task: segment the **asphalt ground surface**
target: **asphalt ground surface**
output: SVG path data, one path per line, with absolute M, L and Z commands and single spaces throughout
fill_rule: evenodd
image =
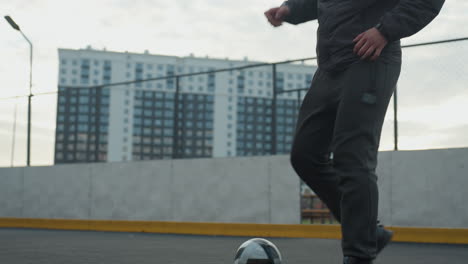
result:
M 127 233 L 23 229 L 0 229 L 0 264 L 53 264 L 57 263 L 64 264 L 84 263 L 89 264 L 118 264 L 122 263 L 135 264 L 217 264 L 232 263 L 236 251 L 240 244 L 250 238 L 242 237 L 199 236 L 138 233 Z M 392 243 L 382 252 L 374 263 L 379 264 L 468 264 L 468 245 L 417 244 L 413 243 Z M 342 264 L 342 258 L 339 240 L 317 239 L 283 238 L 267 238 L 278 247 L 283 256 L 283 264 Z

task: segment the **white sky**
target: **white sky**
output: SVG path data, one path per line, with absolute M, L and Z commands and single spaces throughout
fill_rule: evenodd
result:
M 61 0 L 0 0 L 0 16 L 11 15 L 34 44 L 33 92 L 53 91 L 57 89 L 58 65 L 57 48 L 80 49 L 92 44 L 93 48 L 142 53 L 146 49 L 155 54 L 183 56 L 193 53 L 197 56 L 205 56 L 236 59 L 247 57 L 252 60 L 269 62 L 315 56 L 315 39 L 316 22 L 310 22 L 299 26 L 285 25 L 279 28 L 272 28 L 266 21 L 263 14 L 265 10 L 281 3 L 281 1 L 253 0 L 236 1 L 220 0 L 102 0 L 98 1 L 86 0 L 77 1 Z M 399 85 L 400 149 L 418 149 L 468 146 L 468 121 L 466 115 L 468 111 L 468 41 L 459 43 L 405 50 L 403 70 Z M 0 28 L 0 80 L 1 88 L 0 98 L 28 93 L 29 82 L 28 45 L 19 33 L 15 31 L 1 17 Z M 32 165 L 52 164 L 53 160 L 56 96 L 37 96 L 33 102 L 33 128 Z M 447 0 L 444 8 L 438 18 L 420 33 L 403 41 L 407 44 L 468 36 L 468 0 Z M 26 100 L 0 100 L 0 166 L 11 166 L 12 128 L 14 102 L 18 102 L 18 123 L 14 162 L 15 166 L 25 165 L 25 144 Z M 391 105 L 382 138 L 381 150 L 391 149 L 393 145 L 391 119 L 393 115 Z

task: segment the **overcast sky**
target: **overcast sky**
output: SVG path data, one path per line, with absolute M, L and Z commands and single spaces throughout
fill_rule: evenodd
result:
M 1 16 L 11 15 L 34 44 L 33 92 L 53 91 L 57 89 L 58 65 L 58 48 L 80 49 L 90 45 L 95 48 L 122 52 L 127 51 L 141 53 L 147 50 L 154 54 L 185 56 L 189 55 L 239 59 L 246 57 L 252 60 L 269 62 L 315 56 L 317 22 L 309 22 L 299 26 L 285 25 L 279 28 L 273 28 L 266 22 L 263 13 L 268 8 L 279 5 L 282 1 L 260 0 L 231 1 L 225 0 L 102 0 L 98 1 L 86 0 L 77 1 L 61 0 L 0 0 Z M 404 63 L 399 85 L 400 148 L 405 149 L 420 149 L 468 146 L 468 73 L 468 41 L 458 43 L 404 50 Z M 28 93 L 29 47 L 20 34 L 12 29 L 2 17 L 0 24 L 0 70 L 1 98 Z M 32 164 L 51 164 L 53 159 L 56 95 L 35 97 L 33 108 L 33 147 Z M 416 35 L 404 40 L 404 44 L 423 42 L 453 38 L 468 37 L 468 0 L 448 0 L 442 12 L 432 24 Z M 0 166 L 10 166 L 11 156 L 14 104 L 18 103 L 18 121 L 14 163 L 17 166 L 25 164 L 25 142 L 26 100 L 0 100 Z M 392 107 L 390 106 L 382 138 L 381 150 L 392 149 Z

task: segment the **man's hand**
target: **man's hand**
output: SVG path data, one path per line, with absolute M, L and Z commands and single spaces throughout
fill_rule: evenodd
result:
M 358 36 L 352 41 L 356 43 L 354 49 L 354 53 L 358 55 L 362 60 L 369 58 L 373 61 L 377 59 L 388 42 L 386 38 L 381 34 L 379 30 L 375 28 L 372 28 L 358 35 Z
M 283 6 L 269 9 L 269 10 L 264 13 L 270 23 L 271 24 L 275 27 L 281 26 L 283 21 L 286 16 L 290 14 L 290 10 L 288 6 L 284 5 Z

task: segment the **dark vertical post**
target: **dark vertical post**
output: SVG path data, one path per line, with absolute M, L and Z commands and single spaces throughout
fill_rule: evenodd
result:
M 30 166 L 30 159 L 31 139 L 31 100 L 33 95 L 32 92 L 32 75 L 33 55 L 33 46 L 30 40 L 25 36 L 23 32 L 19 31 L 24 37 L 30 45 L 30 70 L 29 86 L 28 107 L 28 117 L 27 138 L 27 166 Z
M 299 108 L 301 103 L 301 90 L 297 90 L 297 104 L 298 102 L 297 106 L 298 105 L 297 109 L 299 112 Z
M 397 87 L 395 87 L 394 96 L 394 150 L 397 151 L 398 151 L 398 115 L 397 93 Z
M 105 90 L 105 86 L 101 86 L 97 88 L 95 88 L 96 97 L 95 95 L 95 120 L 94 124 L 95 128 L 94 132 L 95 136 L 94 147 L 95 145 L 94 151 L 94 155 L 95 159 L 89 161 L 94 162 L 99 162 L 100 146 L 101 142 L 100 138 L 101 130 L 101 113 L 102 109 L 101 104 L 102 100 L 102 96 Z M 107 145 L 109 141 L 109 139 L 108 138 L 107 141 Z M 109 134 L 108 132 L 107 135 Z
M 178 123 L 179 118 L 178 117 L 179 113 L 178 109 L 179 101 L 179 95 L 180 89 L 179 80 L 179 76 L 175 76 L 176 82 L 176 91 L 174 101 L 174 117 L 173 119 L 174 123 L 173 127 L 174 129 L 174 133 L 172 151 L 172 155 L 173 159 L 179 158 L 178 157 L 178 141 L 179 137 L 178 132 L 179 128 Z
M 277 132 L 276 134 L 277 118 L 276 116 L 277 112 L 277 106 L 276 108 L 277 102 L 277 91 L 276 74 L 277 76 L 276 68 L 276 64 L 273 64 L 272 67 L 273 90 L 272 111 L 272 127 L 271 131 L 272 137 L 272 154 L 275 155 L 277 154 Z
M 29 90 L 28 103 L 28 107 L 27 138 L 27 166 L 30 166 L 30 157 L 31 127 L 31 99 L 33 95 L 32 94 L 32 75 L 33 53 L 33 44 L 21 30 L 20 28 L 10 16 L 3 16 L 12 27 L 14 29 L 20 32 L 27 42 L 29 43 L 30 47 L 30 71 Z
M 32 93 L 32 75 L 33 55 L 33 46 L 31 42 L 21 30 L 20 32 L 30 45 L 30 63 L 29 86 L 28 107 L 28 113 L 27 134 L 27 165 L 29 168 L 30 164 L 31 137 L 31 102 L 33 94 Z

